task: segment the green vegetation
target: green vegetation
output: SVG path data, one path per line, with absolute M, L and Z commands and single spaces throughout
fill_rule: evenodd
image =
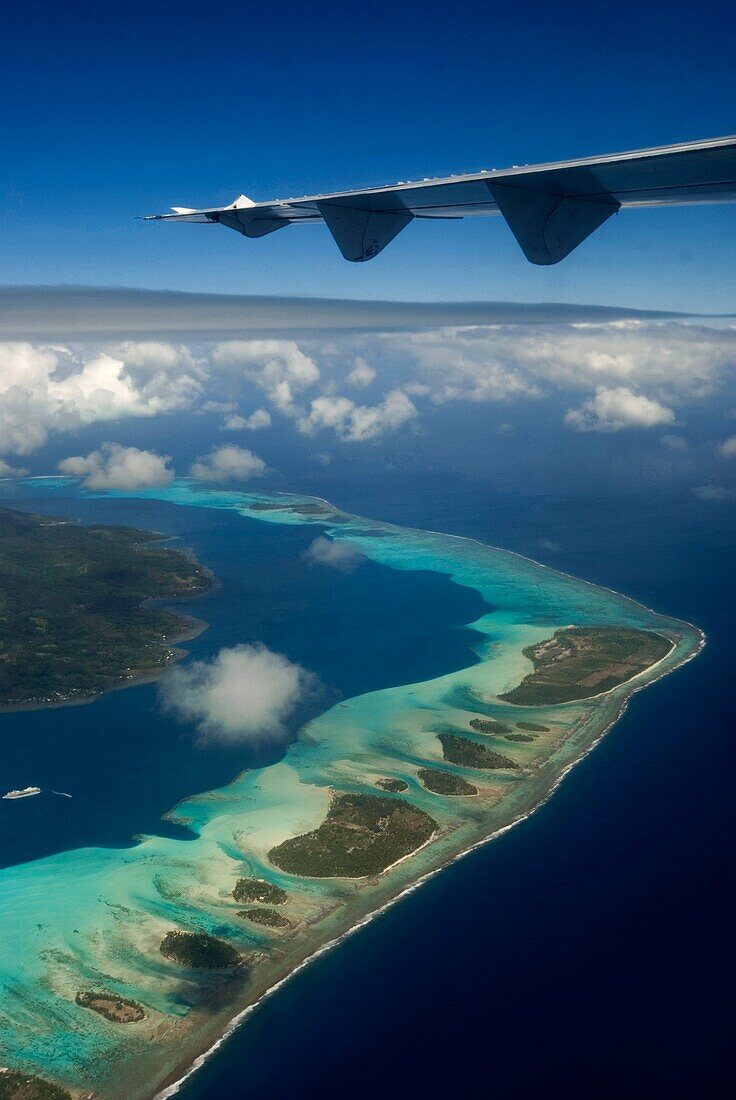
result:
M 264 907 L 254 907 L 249 909 L 238 912 L 238 916 L 249 920 L 257 924 L 268 927 L 280 929 L 286 929 L 291 927 L 291 922 L 281 914 L 270 908 Z
M 71 1094 L 66 1090 L 39 1077 L 0 1067 L 0 1100 L 71 1100 Z
M 443 770 L 423 768 L 418 773 L 419 778 L 426 789 L 437 794 L 449 796 L 464 796 L 477 795 L 478 789 L 461 777 Z
M 536 739 L 534 735 L 522 733 L 510 733 L 504 736 L 506 741 L 518 743 L 527 743 L 532 742 Z
M 408 784 L 402 779 L 385 777 L 376 781 L 376 786 L 389 793 L 402 793 L 408 790 Z
M 663 658 L 671 649 L 671 642 L 660 634 L 631 628 L 600 628 L 577 627 L 558 630 L 551 639 L 524 650 L 524 655 L 534 662 L 534 670 L 518 686 L 499 698 L 518 705 L 539 706 L 552 705 L 592 697 L 622 684 Z
M 471 739 L 451 734 L 444 733 L 437 736 L 442 744 L 444 759 L 456 765 L 478 769 L 505 769 L 518 770 L 519 766 L 512 760 Z
M 167 611 L 140 606 L 144 599 L 195 595 L 207 588 L 209 583 L 201 566 L 176 551 L 143 545 L 162 536 L 125 527 L 82 526 L 56 518 L 42 517 L 0 508 L 0 705 L 41 704 L 92 696 L 136 675 L 160 670 L 171 659 L 170 641 L 188 630 L 190 623 Z
M 438 824 L 426 813 L 406 801 L 361 794 L 343 794 L 335 797 L 325 820 L 316 830 L 287 840 L 270 851 L 269 857 L 274 864 L 291 874 L 314 877 L 360 877 L 379 873 L 429 840 Z
M 138 1022 L 145 1019 L 146 1014 L 142 1006 L 134 1000 L 122 998 L 108 992 L 81 991 L 76 994 L 75 1000 L 77 1005 L 96 1012 L 111 1022 L 120 1023 L 127 1023 Z
M 516 725 L 517 729 L 523 730 L 536 733 L 549 732 L 549 727 L 533 722 L 517 722 Z
M 161 953 L 168 959 L 188 968 L 202 968 L 215 969 L 233 967 L 241 961 L 241 957 L 237 950 L 227 942 L 201 932 L 197 933 L 178 931 L 168 931 L 160 946 Z
M 263 880 L 252 878 L 240 878 L 236 883 L 233 893 L 234 899 L 239 902 L 257 902 L 270 905 L 287 903 L 288 895 L 281 887 Z
M 469 724 L 472 729 L 479 733 L 501 735 L 510 732 L 511 727 L 501 722 L 494 719 L 472 719 Z

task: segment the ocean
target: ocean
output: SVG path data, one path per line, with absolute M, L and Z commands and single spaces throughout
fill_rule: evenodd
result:
M 452 865 L 303 970 L 259 1006 L 244 1025 L 179 1092 L 184 1098 L 399 1096 L 408 1092 L 454 1096 L 717 1096 L 729 1090 L 728 1026 L 733 984 L 733 752 L 730 678 L 733 667 L 733 515 L 721 506 L 708 513 L 703 502 L 647 496 L 585 503 L 569 499 L 478 498 L 466 484 L 400 494 L 386 482 L 361 491 L 347 485 L 330 495 L 336 504 L 353 513 L 471 536 L 529 554 L 534 538 L 548 542 L 538 553 L 557 568 L 625 593 L 660 611 L 693 621 L 707 632 L 708 646 L 697 659 L 635 697 L 613 732 L 575 768 L 549 802 L 515 829 Z M 182 609 L 203 616 L 212 626 L 186 647 L 201 658 L 234 641 L 259 640 L 320 672 L 325 692 L 313 709 L 369 690 L 424 680 L 468 664 L 477 635 L 466 627 L 488 609 L 479 596 L 432 572 L 398 572 L 369 561 L 355 574 L 335 576 L 299 564 L 313 533 L 155 501 L 61 499 L 58 492 L 22 505 L 96 521 L 133 523 L 177 534 L 217 576 L 222 586 Z M 4 716 L 3 765 L 17 787 L 31 782 L 76 792 L 69 804 L 28 799 L 22 830 L 16 817 L 0 837 L 7 864 L 89 845 L 128 846 L 132 831 L 186 837 L 183 827 L 160 821 L 160 814 L 191 793 L 227 782 L 238 771 L 279 759 L 283 745 L 214 752 L 197 745 L 157 709 L 155 685 L 146 685 L 79 707 Z M 295 715 L 294 728 L 311 713 Z

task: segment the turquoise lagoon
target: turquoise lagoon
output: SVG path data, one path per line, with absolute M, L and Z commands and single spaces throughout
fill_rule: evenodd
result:
M 453 536 L 392 526 L 344 514 L 323 501 L 300 496 L 208 490 L 183 480 L 166 489 L 131 494 L 184 507 L 223 509 L 262 523 L 305 526 L 347 543 L 370 560 L 399 571 L 429 570 L 479 594 L 491 610 L 471 625 L 477 636 L 475 664 L 428 681 L 384 689 L 341 701 L 308 724 L 277 764 L 244 772 L 224 788 L 203 793 L 177 805 L 170 816 L 187 824 L 195 839 L 149 836 L 128 849 L 89 846 L 1 870 L 0 1037 L 3 1063 L 55 1079 L 75 1092 L 131 1100 L 171 1088 L 239 1015 L 307 959 L 448 862 L 528 815 L 616 720 L 631 693 L 690 659 L 702 645 L 702 634 L 689 624 L 661 616 L 622 596 L 556 572 L 514 554 Z M 269 863 L 267 853 L 277 843 L 321 824 L 334 791 L 374 791 L 379 777 L 398 777 L 409 785 L 404 796 L 434 816 L 440 831 L 426 847 L 372 880 L 305 880 L 282 873 Z M 654 669 L 597 699 L 543 709 L 512 707 L 496 698 L 519 682 L 532 667 L 521 651 L 567 625 L 628 626 L 660 631 L 673 641 L 673 651 Z M 520 772 L 481 773 L 452 768 L 443 761 L 437 732 L 467 732 L 470 719 L 481 716 L 537 722 L 550 728 L 529 744 L 486 737 L 488 745 L 519 763 Z M 203 930 L 233 941 L 251 963 L 245 975 L 227 978 L 183 970 L 162 957 L 158 944 L 168 929 Z M 286 934 L 246 927 L 231 896 L 235 880 L 245 874 L 277 882 L 290 894 L 285 911 L 295 926 Z M 83 988 L 104 988 L 142 1002 L 149 1016 L 141 1025 L 117 1026 L 73 1004 L 76 991 Z M 416 772 L 429 763 L 459 772 L 480 788 L 476 798 L 444 798 L 423 789 Z M 44 479 L 44 490 L 69 487 L 63 479 Z

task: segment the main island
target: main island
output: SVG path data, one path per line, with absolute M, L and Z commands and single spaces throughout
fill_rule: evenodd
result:
M 551 570 L 524 558 L 465 539 L 378 523 L 344 513 L 321 500 L 302 496 L 218 491 L 182 480 L 165 489 L 133 494 L 187 508 L 224 509 L 252 522 L 313 527 L 315 535 L 344 543 L 365 558 L 397 571 L 429 570 L 481 595 L 489 611 L 474 622 L 476 660 L 457 672 L 342 700 L 305 726 L 277 763 L 245 771 L 220 790 L 204 792 L 179 804 L 167 816 L 188 826 L 192 839 L 148 835 L 127 849 L 88 847 L 0 870 L 0 988 L 0 1043 L 6 1068 L 0 1075 L 0 1096 L 29 1100 L 67 1096 L 135 1100 L 169 1096 L 228 1031 L 242 1023 L 255 1004 L 309 960 L 423 880 L 530 815 L 613 725 L 633 693 L 695 656 L 704 641 L 696 627 L 658 614 L 622 596 Z M 47 493 L 63 481 L 49 478 Z

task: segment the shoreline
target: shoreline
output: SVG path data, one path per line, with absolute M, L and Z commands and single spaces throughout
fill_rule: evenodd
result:
M 192 1059 L 185 1060 L 163 1080 L 156 1090 L 145 1093 L 146 1100 L 168 1100 L 178 1094 L 183 1085 L 204 1066 L 240 1028 L 262 1003 L 274 995 L 290 980 L 324 954 L 337 948 L 349 938 L 454 864 L 478 851 L 529 819 L 551 799 L 571 772 L 597 748 L 625 714 L 634 695 L 695 659 L 707 644 L 705 632 L 695 627 L 698 637 L 697 647 L 670 669 L 664 670 L 644 682 L 640 681 L 669 658 L 676 647 L 675 642 L 667 655 L 628 681 L 598 696 L 608 695 L 628 685 L 633 685 L 622 700 L 616 712 L 586 747 L 564 766 L 553 782 L 538 801 L 489 833 L 428 870 L 336 936 L 320 945 L 233 1015 L 212 1042 Z M 397 866 L 410 860 L 421 850 L 427 848 L 438 834 L 434 835 L 412 852 L 396 861 L 378 875 L 378 880 Z
M 41 701 L 31 701 L 13 704 L 0 704 L 0 714 L 22 713 L 45 710 L 51 710 L 92 704 L 108 694 L 156 681 L 169 669 L 188 656 L 188 650 L 177 648 L 182 643 L 193 640 L 209 628 L 209 622 L 196 616 L 183 614 L 177 611 L 176 615 L 184 622 L 189 624 L 189 628 L 169 638 L 172 656 L 159 668 L 142 671 L 134 674 L 118 683 L 113 683 L 90 695 L 66 698 L 47 702 Z M 194 599 L 206 593 L 201 593 L 196 596 L 179 598 L 184 599 Z

